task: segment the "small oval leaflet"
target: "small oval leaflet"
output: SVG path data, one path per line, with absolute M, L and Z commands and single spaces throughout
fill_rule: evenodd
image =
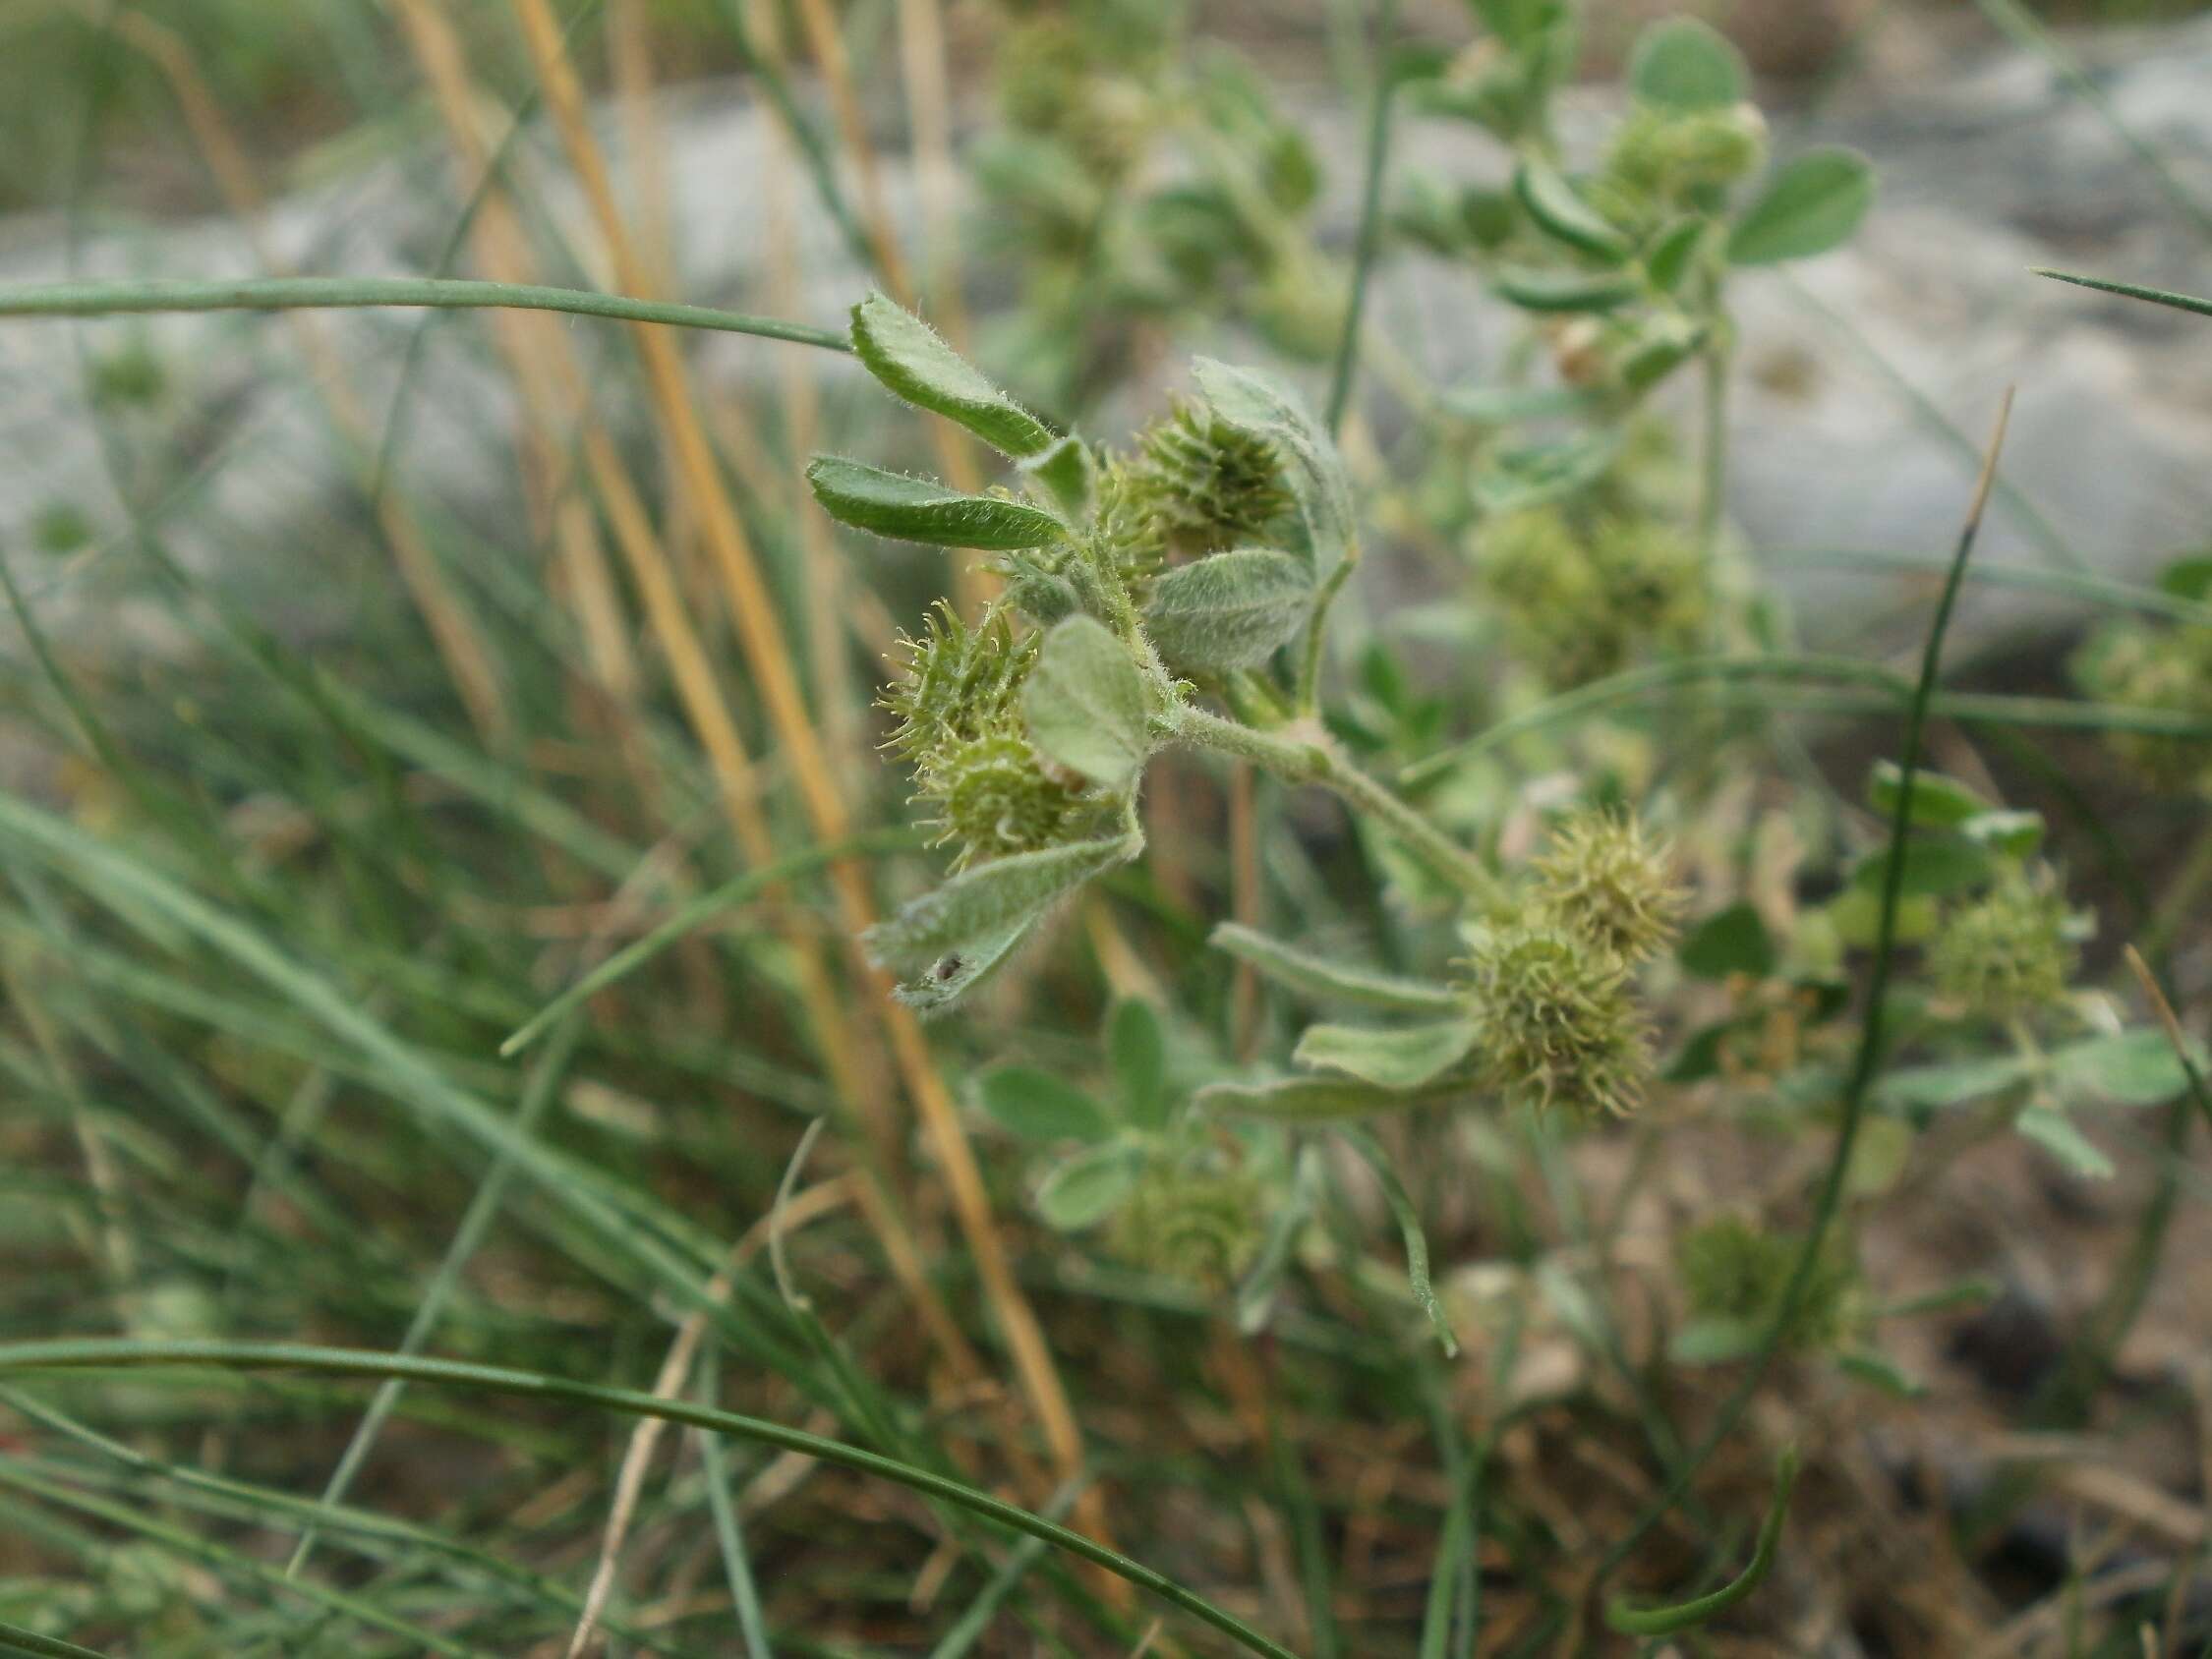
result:
M 839 522 L 885 537 L 938 545 L 1009 552 L 1038 546 L 1062 540 L 1066 533 L 1058 518 L 1040 508 L 1010 498 L 968 495 L 929 480 L 897 474 L 843 457 L 818 456 L 810 463 L 806 475 L 817 500 Z
M 1145 616 L 1146 632 L 1171 665 L 1200 671 L 1257 667 L 1296 636 L 1310 609 L 1313 592 L 1310 573 L 1301 561 L 1274 549 L 1249 548 L 1222 552 L 1168 571 L 1155 582 Z
M 851 339 L 856 356 L 882 385 L 905 401 L 956 422 L 1010 457 L 1020 459 L 1042 455 L 1060 440 L 1047 426 L 1017 404 L 961 357 L 922 319 L 878 292 L 872 294 L 851 308 Z
M 1827 146 L 1806 151 L 1777 170 L 1731 230 L 1726 248 L 1729 260 L 1738 265 L 1780 262 L 1813 257 L 1840 245 L 1852 235 L 1872 202 L 1875 187 L 1872 167 L 1861 153 L 1840 146 Z

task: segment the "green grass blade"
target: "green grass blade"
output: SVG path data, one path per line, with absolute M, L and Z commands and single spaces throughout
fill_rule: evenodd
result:
M 2115 280 L 2095 277 L 2044 267 L 2031 267 L 2032 274 L 2088 289 L 2142 301 L 2202 315 L 2212 315 L 2212 300 Z

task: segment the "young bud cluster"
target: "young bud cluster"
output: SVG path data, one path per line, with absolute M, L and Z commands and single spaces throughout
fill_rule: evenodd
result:
M 1700 193 L 1722 189 L 1752 174 L 1765 162 L 1766 125 L 1758 110 L 1748 103 L 1685 111 L 1638 104 L 1613 134 L 1603 170 L 1592 194 L 1618 217 L 1632 224 L 1662 211 L 1678 208 Z
M 1936 933 L 1928 948 L 1927 969 L 1939 993 L 1973 1013 L 1997 1020 L 2013 1019 L 2047 1006 L 2063 998 L 2078 957 L 2063 896 L 2049 880 L 2039 882 L 2021 871 L 2008 870 L 1988 893 L 1950 912 Z
M 1618 671 L 1647 653 L 1683 650 L 1694 645 L 1707 629 L 1716 604 L 1710 560 L 1692 538 L 1657 518 L 1604 516 L 1583 527 L 1557 507 L 1543 505 L 1484 522 L 1475 540 L 1477 581 L 1511 647 L 1551 686 L 1566 689 Z
M 1232 1287 L 1251 1265 L 1265 1235 L 1267 1188 L 1259 1178 L 1243 1168 L 1227 1169 L 1189 1160 L 1161 1158 L 1152 1165 L 1111 1221 L 1107 1243 L 1115 1255 L 1136 1267 L 1216 1294 Z
M 2075 674 L 2085 693 L 2094 699 L 2125 707 L 2212 718 L 2212 628 L 2185 626 L 2161 627 L 2130 620 L 2112 623 L 2095 635 L 2074 661 Z M 2152 733 L 2113 731 L 2108 740 L 2115 754 L 2147 784 L 2162 791 L 2188 790 L 2212 795 L 2212 746 L 2202 740 Z
M 1676 1271 L 1691 1312 L 1700 1319 L 1728 1321 L 1763 1329 L 1778 1311 L 1804 1242 L 1800 1236 L 1766 1230 L 1732 1215 L 1708 1222 L 1678 1236 L 1675 1247 Z M 1780 1339 L 1784 1350 L 1804 1352 L 1834 1348 L 1847 1337 L 1857 1318 L 1858 1269 L 1844 1248 L 1833 1241 L 1815 1261 L 1798 1307 Z

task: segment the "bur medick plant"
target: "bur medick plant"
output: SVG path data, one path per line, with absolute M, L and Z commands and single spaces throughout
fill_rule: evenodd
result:
M 985 247 L 1022 274 L 1022 304 L 1010 319 L 1007 361 L 1020 364 L 1024 388 L 1057 407 L 1079 407 L 1135 349 L 1136 328 L 1196 315 L 1238 318 L 1255 324 L 1279 351 L 1316 359 L 1333 343 L 1343 281 L 1316 248 L 1310 225 L 1322 176 L 1311 146 L 1251 67 L 1221 47 L 1189 53 L 1184 5 L 1168 0 L 999 0 L 1000 29 L 991 73 L 1001 127 L 969 147 L 973 172 L 990 213 L 979 229 Z
M 1526 318 L 1521 383 L 1447 394 L 1432 496 L 1457 499 L 1479 604 L 1495 622 L 1495 639 L 1544 685 L 1559 690 L 1618 671 L 1645 657 L 1696 651 L 1728 622 L 1721 513 L 1725 379 L 1734 335 L 1725 291 L 1733 271 L 1821 254 L 1850 236 L 1872 196 L 1871 173 L 1862 157 L 1838 148 L 1813 149 L 1769 169 L 1765 123 L 1747 98 L 1748 75 L 1733 45 L 1692 19 L 1654 24 L 1639 39 L 1626 67 L 1626 107 L 1601 145 L 1579 161 L 1565 152 L 1552 106 L 1578 56 L 1574 10 L 1560 0 L 1476 0 L 1482 39 L 1413 82 L 1416 108 L 1481 129 L 1501 147 L 1506 183 L 1472 185 L 1417 174 L 1395 216 L 1406 237 L 1474 270 L 1491 293 Z M 1678 465 L 1650 443 L 1652 394 L 1690 365 L 1703 368 L 1703 472 L 1687 509 L 1655 499 L 1650 474 Z

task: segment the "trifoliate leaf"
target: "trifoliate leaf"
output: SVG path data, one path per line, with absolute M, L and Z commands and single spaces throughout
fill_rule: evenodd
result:
M 1036 664 L 1023 687 L 1022 707 L 1032 744 L 1041 756 L 1117 794 L 1129 789 L 1151 750 L 1144 684 L 1128 647 L 1109 629 L 1087 614 L 1063 619 L 1045 636 Z
M 1013 550 L 1040 546 L 1063 539 L 1066 533 L 1060 522 L 1044 509 L 1009 498 L 968 495 L 929 480 L 893 473 L 842 457 L 817 456 L 805 474 L 818 501 L 838 521 L 888 538 L 940 545 L 991 550 Z
M 1477 1029 L 1472 1020 L 1460 1019 L 1391 1029 L 1319 1023 L 1306 1029 L 1292 1057 L 1298 1064 L 1315 1069 L 1339 1071 L 1384 1088 L 1405 1089 L 1429 1083 L 1463 1059 L 1473 1045 Z
M 1916 835 L 1903 842 L 1900 892 L 1905 895 L 1945 895 L 1976 887 L 1988 882 L 1995 871 L 1988 850 L 1959 835 Z M 1886 882 L 1890 851 L 1867 855 L 1851 872 L 1851 886 L 1862 891 L 1880 894 Z
M 1222 552 L 1168 571 L 1155 580 L 1144 619 L 1149 637 L 1171 666 L 1197 672 L 1216 672 L 1258 666 L 1296 635 L 1311 604 L 1312 575 L 1301 561 L 1272 549 L 1249 548 Z
M 1854 233 L 1872 201 L 1875 188 L 1873 169 L 1865 157 L 1854 150 L 1835 146 L 1811 149 L 1779 168 L 1730 230 L 1726 257 L 1735 264 L 1773 263 L 1814 257 L 1840 245 Z
M 910 403 L 953 420 L 1005 454 L 1018 459 L 1040 456 L 1061 440 L 1052 430 L 995 386 L 920 318 L 878 292 L 852 307 L 851 340 L 856 355 L 873 375 L 893 393 Z

